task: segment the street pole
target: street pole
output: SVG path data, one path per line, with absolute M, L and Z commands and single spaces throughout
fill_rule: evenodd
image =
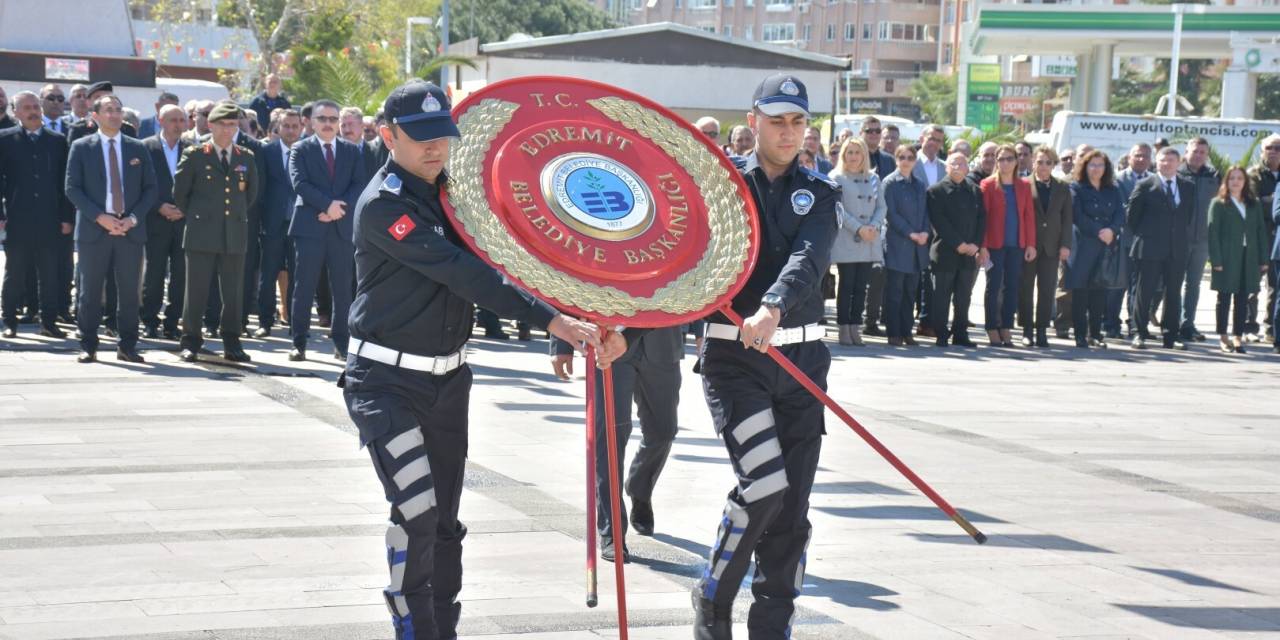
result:
M 1169 72 L 1169 90 L 1167 100 L 1167 115 L 1173 118 L 1176 114 L 1176 106 L 1179 70 L 1180 66 L 1180 51 L 1182 35 L 1183 15 L 1183 5 L 1175 4 L 1170 6 L 1174 14 L 1174 28 L 1171 57 Z
M 449 46 L 449 0 L 443 0 L 442 6 L 440 23 L 441 31 L 441 50 L 440 55 L 447 55 L 447 50 Z M 441 78 L 440 87 L 447 92 L 449 84 L 449 69 L 447 65 L 440 67 L 440 76 Z

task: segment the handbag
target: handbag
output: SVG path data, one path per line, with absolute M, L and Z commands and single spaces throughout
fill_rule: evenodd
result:
M 1119 239 L 1104 247 L 1102 254 L 1094 266 L 1089 283 L 1090 288 L 1099 289 L 1122 289 L 1126 287 L 1124 268 Z

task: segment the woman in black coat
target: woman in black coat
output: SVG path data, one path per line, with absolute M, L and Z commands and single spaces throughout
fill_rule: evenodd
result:
M 1115 183 L 1113 166 L 1107 155 L 1100 150 L 1092 150 L 1075 162 L 1075 180 L 1071 185 L 1073 209 L 1073 250 L 1068 261 L 1063 287 L 1072 291 L 1072 317 L 1077 348 L 1106 347 L 1101 326 L 1105 310 L 1106 288 L 1091 286 L 1092 276 L 1107 247 L 1115 242 L 1124 222 L 1125 214 L 1122 194 Z

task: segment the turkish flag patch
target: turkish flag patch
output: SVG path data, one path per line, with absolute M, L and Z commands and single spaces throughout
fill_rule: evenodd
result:
M 388 232 L 398 241 L 402 240 L 417 226 L 408 214 L 404 214 L 388 228 Z

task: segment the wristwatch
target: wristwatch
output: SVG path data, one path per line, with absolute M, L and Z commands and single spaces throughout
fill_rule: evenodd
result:
M 783 306 L 783 301 L 781 296 L 775 293 L 766 293 L 761 300 L 761 306 L 771 309 L 776 309 L 781 311 Z

